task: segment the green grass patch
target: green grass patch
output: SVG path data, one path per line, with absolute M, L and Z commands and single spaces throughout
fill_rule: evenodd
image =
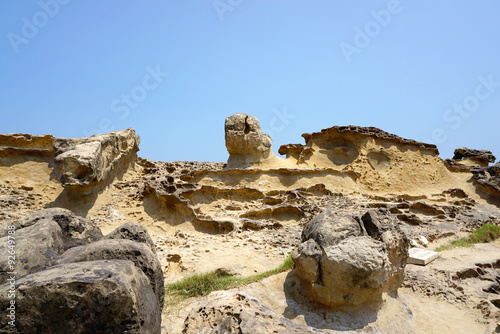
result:
M 193 275 L 176 282 L 165 285 L 166 293 L 165 299 L 166 301 L 166 306 L 172 306 L 190 297 L 204 296 L 209 294 L 210 292 L 220 290 L 225 290 L 241 286 L 247 285 L 251 283 L 256 282 L 265 278 L 282 272 L 291 269 L 294 264 L 290 253 L 283 263 L 276 268 L 262 273 L 246 277 L 224 275 L 220 275 L 215 272 L 211 272 Z
M 437 252 L 450 249 L 458 247 L 469 247 L 473 245 L 473 244 L 490 242 L 496 239 L 500 238 L 500 226 L 489 224 L 485 224 L 479 228 L 475 230 L 467 237 L 452 241 L 450 244 L 438 247 L 436 250 Z

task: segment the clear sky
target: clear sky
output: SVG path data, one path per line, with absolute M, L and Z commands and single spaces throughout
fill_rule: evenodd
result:
M 58 137 L 77 137 L 131 127 L 141 136 L 140 156 L 156 160 L 226 161 L 228 155 L 224 145 L 224 118 L 240 111 L 258 117 L 265 132 L 271 135 L 275 154 L 281 144 L 304 142 L 300 134 L 338 125 L 375 126 L 404 137 L 437 144 L 443 158 L 450 158 L 455 148 L 463 146 L 490 150 L 500 158 L 500 2 L 495 0 L 471 1 L 392 0 L 388 1 L 220 0 L 199 1 L 159 0 L 142 1 L 122 0 L 42 0 L 38 1 L 1 1 L 0 6 L 0 104 L 1 110 L 0 133 L 52 134 Z

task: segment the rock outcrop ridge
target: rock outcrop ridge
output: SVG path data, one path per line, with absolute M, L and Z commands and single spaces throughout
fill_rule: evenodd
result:
M 488 167 L 489 164 L 495 162 L 496 158 L 491 151 L 485 150 L 481 150 L 471 149 L 464 147 L 460 147 L 462 148 L 458 148 L 454 151 L 454 155 L 452 159 L 446 159 L 445 162 L 450 170 L 459 172 L 463 171 L 468 172 L 475 168 L 479 168 Z
M 35 136 L 28 134 L 0 134 L 0 155 L 11 154 L 23 153 L 36 154 L 53 154 L 55 150 L 53 145 L 55 138 L 51 135 L 45 135 Z
M 105 134 L 95 135 L 90 137 L 77 139 L 71 138 L 57 138 L 54 142 L 54 147 L 56 150 L 55 161 L 61 175 L 61 182 L 65 187 L 84 186 L 97 183 L 107 179 L 110 174 L 118 165 L 126 165 L 126 161 L 133 161 L 136 157 L 136 153 L 139 149 L 139 138 L 133 129 L 129 129 Z
M 314 152 L 313 145 L 317 145 L 319 148 L 327 140 L 331 138 L 342 137 L 348 138 L 350 136 L 369 138 L 392 142 L 401 145 L 409 145 L 421 149 L 427 150 L 438 156 L 439 152 L 436 145 L 423 143 L 410 139 L 403 138 L 387 132 L 375 127 L 363 127 L 350 125 L 348 126 L 335 126 L 326 129 L 322 129 L 321 132 L 305 133 L 301 136 L 306 140 L 306 145 L 294 144 L 282 145 L 279 150 L 280 155 L 293 156 L 299 161 L 305 161 L 310 153 Z M 339 149 L 347 151 L 349 148 L 348 142 L 329 143 L 333 149 L 337 143 Z M 345 136 L 337 136 L 342 133 Z
M 469 159 L 476 163 L 480 164 L 480 167 L 486 167 L 490 163 L 495 163 L 496 158 L 491 151 L 485 150 L 479 150 L 462 147 L 455 149 L 453 159 L 456 160 L 467 160 Z

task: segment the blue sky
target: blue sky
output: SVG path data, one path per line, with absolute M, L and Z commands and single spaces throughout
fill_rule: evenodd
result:
M 140 156 L 156 160 L 226 161 L 228 155 L 224 145 L 224 118 L 238 112 L 248 113 L 259 118 L 262 128 L 272 136 L 275 154 L 281 144 L 304 142 L 300 134 L 338 125 L 375 126 L 404 137 L 437 144 L 443 158 L 451 157 L 455 148 L 463 146 L 490 150 L 500 158 L 500 2 L 492 0 L 474 1 L 341 1 L 219 0 L 213 1 L 42 0 L 38 1 L 2 1 L 0 5 L 0 98 L 1 112 L 0 133 L 52 134 L 58 137 L 77 137 L 131 127 L 141 136 Z

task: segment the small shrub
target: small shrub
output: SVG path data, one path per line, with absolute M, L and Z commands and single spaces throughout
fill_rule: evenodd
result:
M 442 246 L 437 248 L 436 251 L 441 251 L 458 247 L 469 247 L 473 245 L 473 244 L 490 242 L 500 238 L 500 226 L 489 224 L 485 224 L 479 228 L 475 230 L 467 237 L 452 241 L 450 244 Z
M 292 268 L 294 264 L 290 253 L 283 263 L 275 269 L 258 274 L 246 277 L 242 277 L 227 275 L 222 275 L 212 272 L 197 274 L 187 277 L 177 282 L 172 283 L 165 285 L 166 293 L 166 306 L 172 306 L 190 297 L 203 296 L 208 295 L 211 291 L 224 290 L 246 285 L 263 279 L 272 275 L 277 274 Z

